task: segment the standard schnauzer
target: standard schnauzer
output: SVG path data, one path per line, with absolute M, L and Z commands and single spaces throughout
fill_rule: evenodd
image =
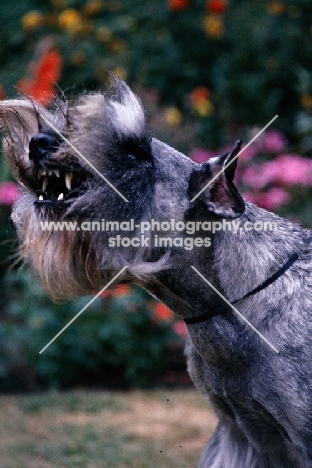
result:
M 147 129 L 143 110 L 139 100 L 122 81 L 116 80 L 109 93 L 85 94 L 73 104 L 59 101 L 51 112 L 28 99 L 0 101 L 0 120 L 6 133 L 4 143 L 6 156 L 22 192 L 14 207 L 12 216 L 21 242 L 21 254 L 40 276 L 49 294 L 56 298 L 68 298 L 97 292 L 123 268 L 128 266 L 118 282 L 131 282 L 141 286 L 162 301 L 186 322 L 188 333 L 186 351 L 189 372 L 195 384 L 209 400 L 219 418 L 218 426 L 203 451 L 198 466 L 203 468 L 312 468 L 312 257 L 309 231 L 278 217 L 243 200 L 233 182 L 240 142 L 230 152 L 198 165 L 182 154 L 152 137 Z M 109 230 L 43 230 L 42 221 L 111 221 Z M 207 223 L 224 223 L 276 223 L 276 230 L 221 229 L 207 234 Z M 111 247 L 111 242 L 120 232 L 116 228 L 124 222 L 135 226 L 127 235 L 129 243 Z M 156 225 L 144 233 L 141 247 L 129 241 L 142 238 L 141 226 Z M 189 235 L 183 227 L 194 222 L 197 230 Z M 158 243 L 166 226 L 166 244 Z

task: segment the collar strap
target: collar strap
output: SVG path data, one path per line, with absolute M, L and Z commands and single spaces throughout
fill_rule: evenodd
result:
M 261 284 L 248 293 L 242 297 L 231 302 L 232 306 L 233 305 L 246 298 L 259 292 L 269 286 L 285 273 L 294 263 L 298 258 L 298 254 L 296 253 L 290 257 L 285 264 L 270 277 Z M 225 302 L 213 310 L 199 316 L 184 319 L 185 324 L 194 324 L 203 322 L 217 315 L 225 313 L 232 310 Z M 308 238 L 308 243 L 312 243 L 312 236 Z

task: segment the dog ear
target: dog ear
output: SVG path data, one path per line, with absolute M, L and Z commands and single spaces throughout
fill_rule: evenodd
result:
M 232 151 L 211 159 L 207 162 L 202 164 L 193 170 L 190 177 L 189 186 L 189 194 L 190 200 L 194 203 L 194 207 L 200 208 L 201 213 L 206 212 L 212 213 L 218 216 L 226 218 L 237 218 L 244 212 L 244 202 L 237 190 L 233 182 L 237 161 L 236 157 L 239 152 L 241 145 L 241 141 L 237 141 Z

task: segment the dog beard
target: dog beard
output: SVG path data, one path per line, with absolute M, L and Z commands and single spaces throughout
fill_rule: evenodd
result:
M 149 246 L 137 249 L 121 247 L 113 249 L 108 246 L 108 240 L 115 232 L 87 232 L 80 230 L 42 230 L 42 222 L 61 222 L 76 221 L 78 226 L 84 221 L 98 221 L 102 219 L 118 221 L 134 219 L 135 224 L 150 218 L 155 180 L 155 169 L 152 156 L 152 139 L 146 128 L 144 112 L 139 100 L 122 81 L 116 80 L 107 94 L 96 93 L 82 96 L 72 106 L 67 102 L 58 102 L 53 111 L 48 111 L 39 104 L 30 100 L 3 101 L 0 106 L 0 120 L 6 133 L 4 144 L 6 157 L 15 177 L 21 183 L 21 195 L 15 204 L 12 215 L 21 242 L 20 255 L 24 260 L 28 260 L 38 273 L 47 291 L 52 297 L 64 299 L 97 292 L 124 267 L 128 266 L 123 282 L 150 275 L 164 268 L 167 258 L 160 254 L 152 255 Z M 129 201 L 121 200 L 121 195 Z

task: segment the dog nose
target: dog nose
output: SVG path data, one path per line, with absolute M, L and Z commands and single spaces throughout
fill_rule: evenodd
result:
M 43 159 L 50 153 L 57 149 L 57 142 L 55 138 L 51 135 L 44 133 L 39 133 L 31 138 L 29 145 L 29 159 L 36 161 Z

